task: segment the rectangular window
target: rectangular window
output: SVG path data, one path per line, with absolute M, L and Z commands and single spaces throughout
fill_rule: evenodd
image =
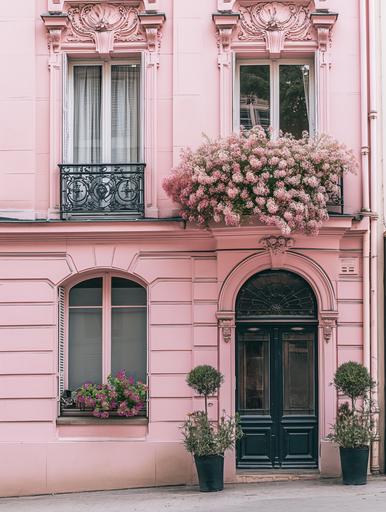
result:
M 140 65 L 136 63 L 119 62 L 91 63 L 71 62 L 69 68 L 69 141 L 66 158 L 68 162 L 83 164 L 108 163 L 131 163 L 140 161 Z
M 268 62 L 261 61 L 257 62 L 240 63 L 237 69 L 239 85 L 237 89 L 238 95 L 237 103 L 238 107 L 235 115 L 236 123 L 235 130 L 242 126 L 248 130 L 256 125 L 260 125 L 267 130 L 271 128 L 273 136 L 278 136 L 279 132 L 288 133 L 299 139 L 302 135 L 302 131 L 306 131 L 312 134 L 315 130 L 314 115 L 313 67 L 311 62 L 280 61 Z

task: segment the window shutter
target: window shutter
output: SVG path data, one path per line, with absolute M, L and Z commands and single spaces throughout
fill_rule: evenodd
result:
M 63 287 L 59 287 L 58 292 L 58 399 L 59 403 L 64 391 L 64 344 L 65 312 L 64 297 L 65 295 Z

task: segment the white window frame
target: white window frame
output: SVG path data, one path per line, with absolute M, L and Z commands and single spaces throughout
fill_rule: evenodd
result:
M 102 137 L 102 153 L 101 164 L 111 164 L 111 67 L 115 65 L 131 65 L 140 67 L 140 81 L 139 118 L 138 122 L 139 128 L 139 149 L 138 162 L 143 161 L 144 150 L 143 149 L 143 117 L 144 113 L 143 102 L 144 87 L 143 86 L 143 66 L 140 58 L 121 59 L 113 59 L 108 61 L 94 60 L 72 60 L 68 62 L 65 86 L 64 91 L 67 101 L 65 111 L 63 132 L 64 136 L 63 149 L 64 147 L 63 161 L 70 164 L 79 162 L 73 162 L 74 135 L 73 131 L 74 121 L 74 67 L 79 66 L 100 66 L 102 70 L 102 109 L 101 113 Z
M 309 131 L 310 135 L 315 135 L 316 131 L 316 120 L 315 116 L 316 110 L 315 66 L 313 59 L 280 59 L 276 60 L 262 59 L 241 59 L 236 62 L 233 115 L 234 123 L 234 131 L 238 132 L 240 129 L 240 67 L 249 65 L 253 66 L 260 65 L 268 65 L 270 68 L 270 107 L 272 134 L 273 138 L 279 137 L 280 109 L 280 86 L 279 67 L 285 65 L 307 65 L 310 67 L 309 86 L 309 94 L 310 98 L 309 105 Z
M 64 289 L 64 324 L 62 334 L 59 334 L 59 345 L 63 336 L 63 344 L 59 348 L 59 365 L 64 366 L 61 377 L 63 381 L 59 386 L 59 390 L 68 389 L 69 361 L 69 318 L 70 314 L 69 298 L 71 289 L 82 282 L 97 278 L 102 278 L 102 306 L 78 306 L 80 308 L 85 307 L 89 308 L 102 309 L 102 383 L 107 383 L 107 378 L 111 371 L 111 316 L 112 312 L 111 295 L 112 290 L 111 287 L 113 277 L 119 277 L 138 284 L 144 288 L 146 292 L 146 305 L 114 306 L 114 308 L 124 307 L 127 308 L 144 308 L 146 311 L 146 334 L 145 338 L 146 348 L 146 380 L 148 380 L 149 364 L 149 291 L 147 287 L 130 276 L 125 276 L 112 272 L 101 272 L 83 277 Z M 60 355 L 61 350 L 65 353 Z M 77 306 L 71 306 L 71 308 L 76 308 Z

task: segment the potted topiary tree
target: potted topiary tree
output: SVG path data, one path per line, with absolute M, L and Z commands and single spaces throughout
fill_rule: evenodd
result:
M 222 416 L 217 423 L 209 421 L 208 414 L 208 397 L 214 395 L 220 387 L 224 376 L 214 368 L 208 365 L 202 365 L 194 368 L 188 375 L 186 380 L 189 386 L 195 390 L 199 395 L 204 397 L 205 410 L 196 411 L 190 414 L 181 428 L 184 439 L 184 444 L 187 450 L 194 455 L 195 462 L 199 481 L 200 491 L 205 492 L 222 490 L 224 485 L 224 478 L 223 474 L 225 450 L 234 447 L 236 442 L 242 435 L 238 417 Z
M 361 364 L 350 361 L 339 366 L 335 374 L 333 384 L 340 395 L 348 397 L 350 401 L 342 404 L 338 409 L 336 421 L 332 426 L 332 430 L 328 437 L 339 445 L 343 482 L 344 484 L 353 485 L 361 485 L 366 484 L 369 452 L 369 447 L 376 436 L 374 417 L 375 409 L 372 397 L 372 390 L 375 384 L 366 368 Z

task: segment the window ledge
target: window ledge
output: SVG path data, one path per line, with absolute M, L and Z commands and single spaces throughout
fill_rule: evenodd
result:
M 128 418 L 124 417 L 110 417 L 106 419 L 99 418 L 90 416 L 81 417 L 77 416 L 63 416 L 57 418 L 56 423 L 58 425 L 75 425 L 79 426 L 86 425 L 98 425 L 103 426 L 120 425 L 118 426 L 127 425 L 148 425 L 148 418 L 143 416 L 139 417 L 132 417 Z

